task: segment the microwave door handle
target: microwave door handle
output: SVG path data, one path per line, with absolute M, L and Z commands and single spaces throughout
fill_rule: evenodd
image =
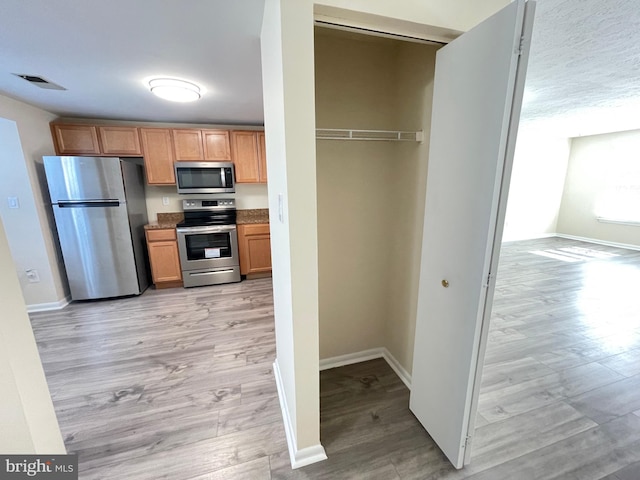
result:
M 225 169 L 223 166 L 221 169 L 220 167 L 221 175 L 221 183 L 223 188 L 226 188 L 227 186 L 226 178 Z

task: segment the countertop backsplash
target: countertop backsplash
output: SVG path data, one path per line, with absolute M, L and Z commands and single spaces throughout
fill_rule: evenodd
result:
M 182 201 L 186 199 L 192 199 L 210 197 L 206 195 L 178 195 L 175 185 L 163 186 L 150 186 L 146 185 L 146 199 L 149 222 L 160 222 L 160 215 L 165 213 L 169 214 L 182 211 Z M 236 193 L 227 196 L 236 199 L 236 209 L 241 210 L 264 209 L 268 208 L 267 185 L 263 184 L 236 184 Z M 210 195 L 211 199 L 219 198 L 223 198 L 227 195 L 222 194 Z M 163 205 L 163 197 L 168 200 L 167 205 Z
M 254 224 L 269 223 L 269 212 L 267 208 L 261 209 L 237 209 L 237 224 Z M 176 224 L 182 222 L 184 218 L 183 212 L 159 212 L 157 215 L 157 221 L 152 221 L 144 227 L 147 229 L 156 229 L 175 228 Z

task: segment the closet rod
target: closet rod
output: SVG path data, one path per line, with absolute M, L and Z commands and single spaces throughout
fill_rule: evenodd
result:
M 316 130 L 316 139 L 337 140 L 389 141 L 406 141 L 423 142 L 423 131 L 406 131 L 384 130 L 367 130 L 345 129 L 330 129 L 320 128 Z

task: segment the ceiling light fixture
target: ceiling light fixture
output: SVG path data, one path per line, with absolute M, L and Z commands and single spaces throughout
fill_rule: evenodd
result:
M 149 80 L 148 84 L 151 92 L 157 96 L 170 101 L 179 102 L 189 102 L 197 100 L 201 97 L 200 91 L 200 87 L 193 83 L 177 79 L 167 78 L 156 78 Z

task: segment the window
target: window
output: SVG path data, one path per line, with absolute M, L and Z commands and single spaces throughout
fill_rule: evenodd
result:
M 595 214 L 599 221 L 621 223 L 640 224 L 640 150 L 633 150 L 629 144 L 617 144 L 611 151 L 611 158 L 607 159 L 606 177 L 603 181 L 602 187 L 597 195 L 595 206 Z

